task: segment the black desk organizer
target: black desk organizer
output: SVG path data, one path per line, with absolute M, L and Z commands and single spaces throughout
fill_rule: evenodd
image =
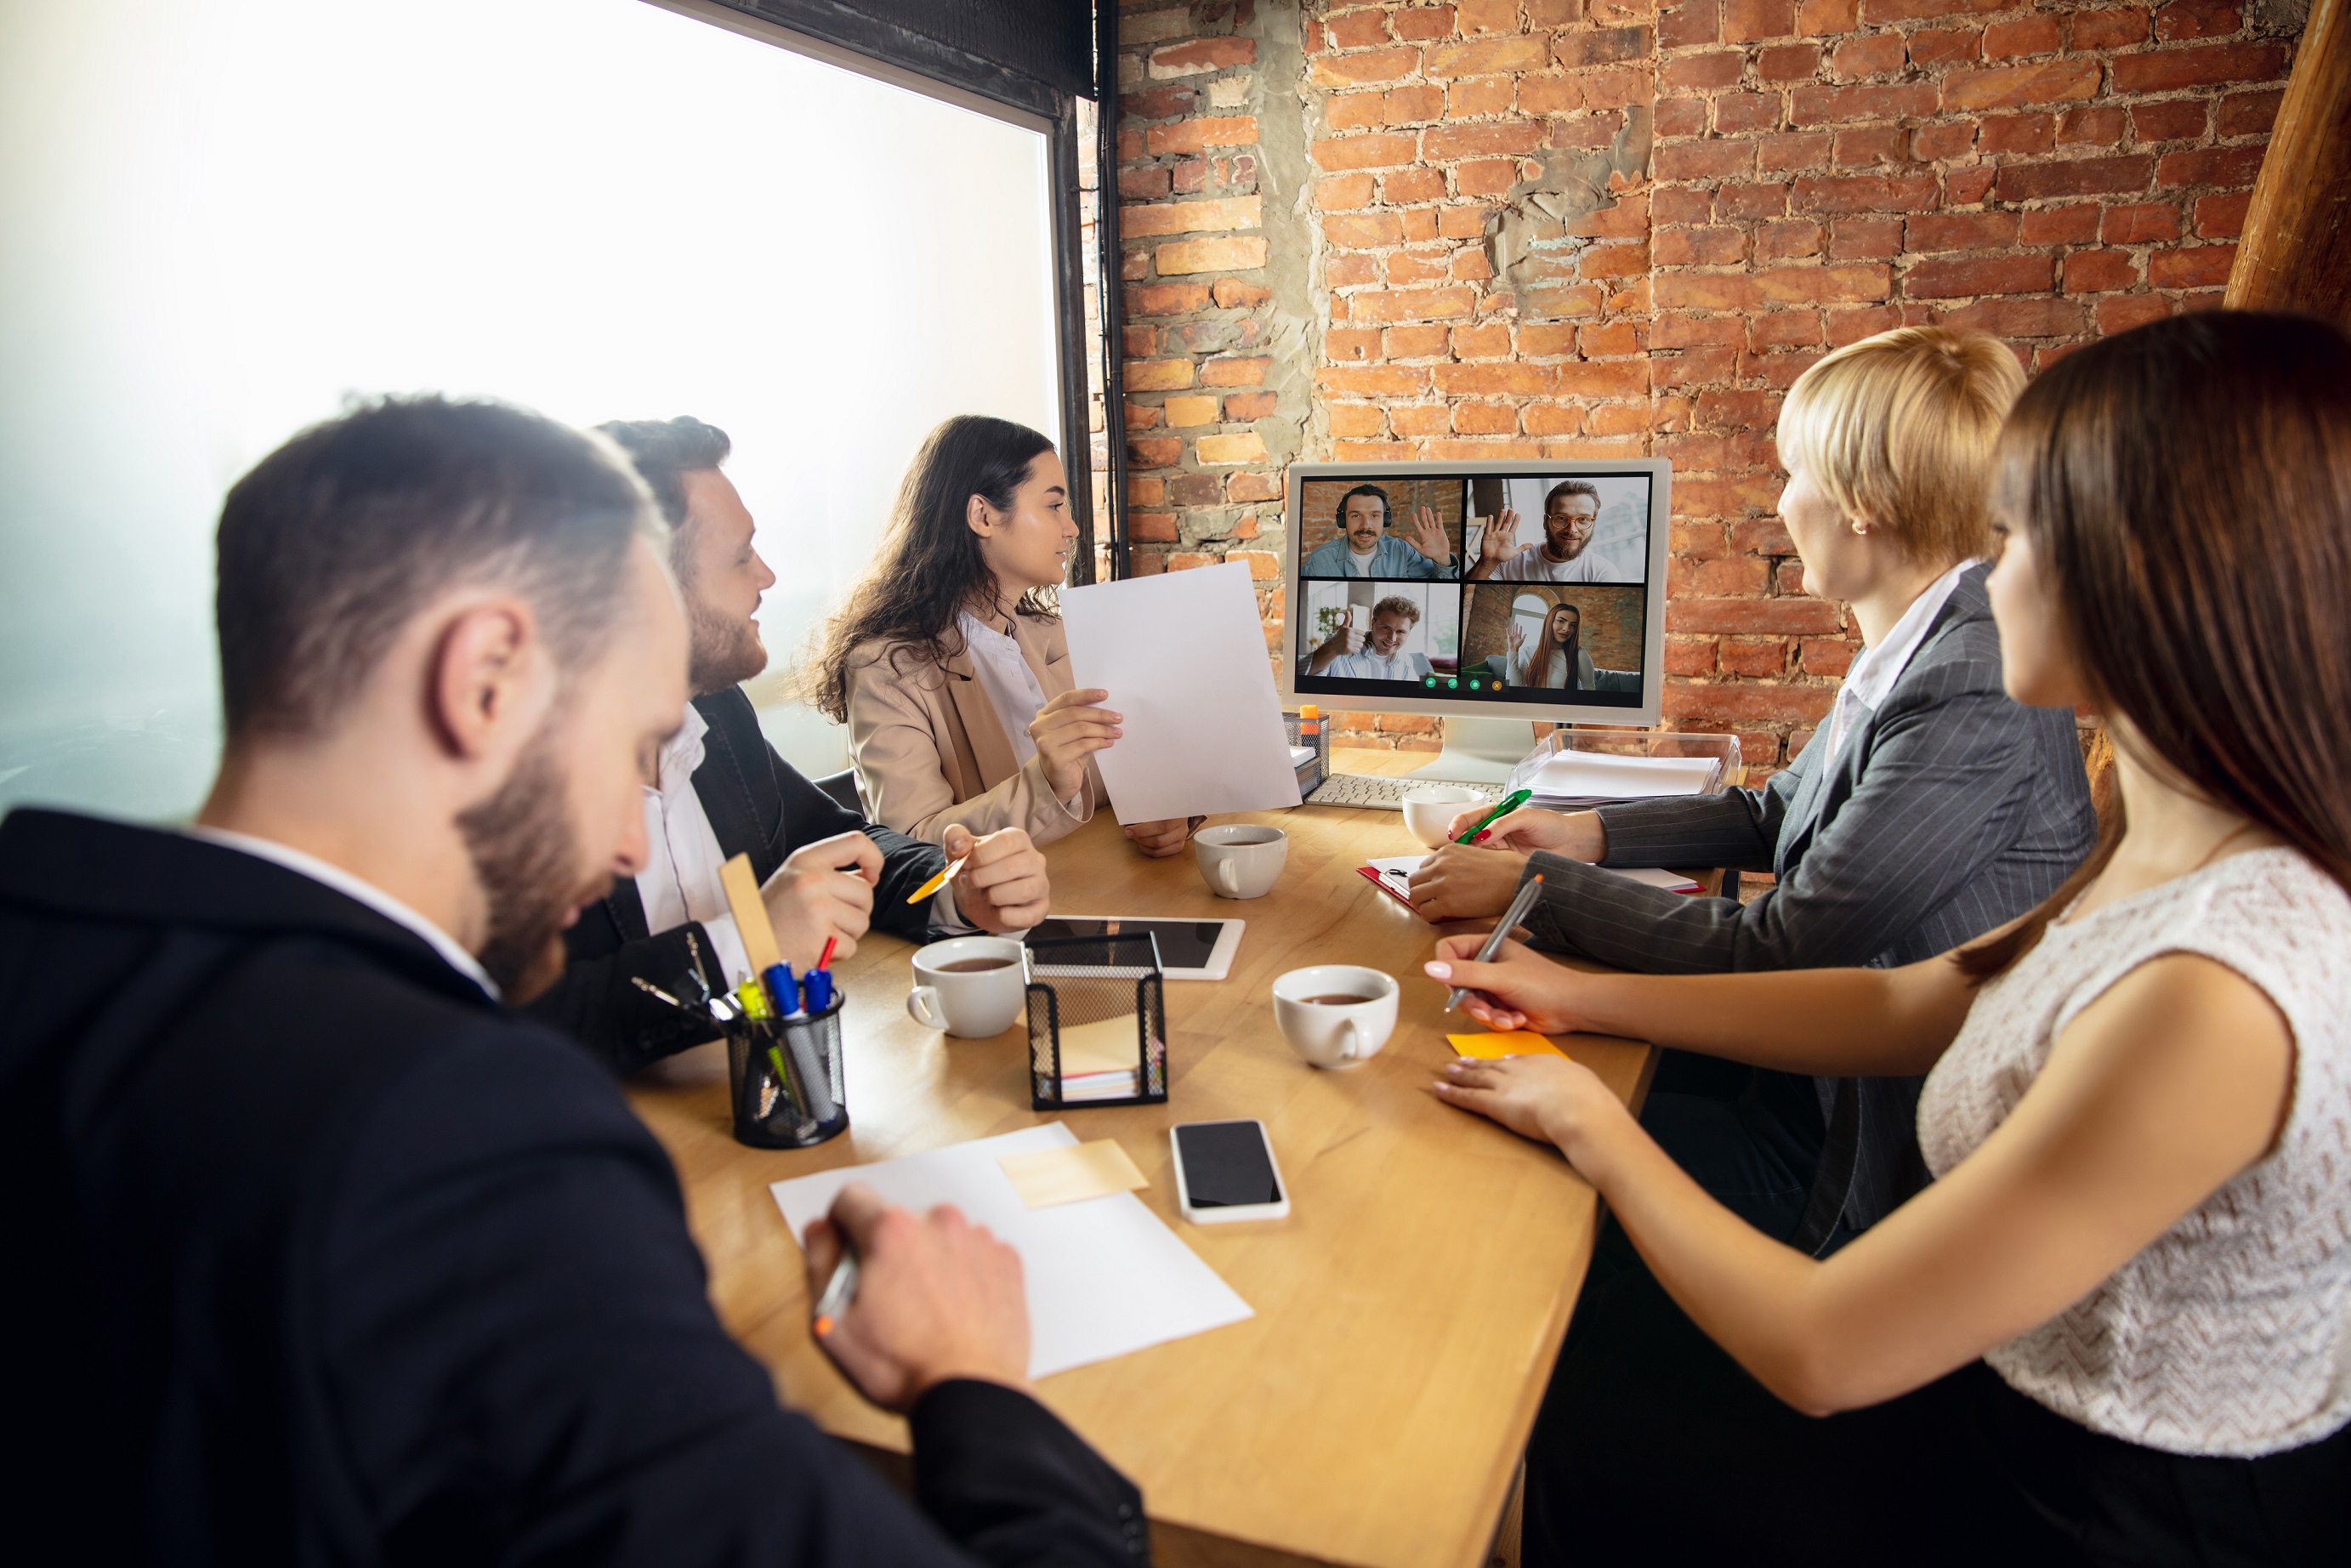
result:
M 1168 1099 L 1164 977 L 1155 936 L 1145 934 L 1034 939 L 1029 942 L 1027 1016 L 1033 1110 L 1070 1110 L 1163 1103 Z M 1135 1093 L 1113 1097 L 1066 1098 L 1061 1041 L 1063 1032 L 1131 1015 L 1135 1020 Z
M 840 1025 L 844 995 L 838 990 L 825 1010 L 795 1019 L 738 1018 L 726 1029 L 735 1138 L 747 1146 L 762 1148 L 811 1147 L 839 1134 L 849 1126 Z

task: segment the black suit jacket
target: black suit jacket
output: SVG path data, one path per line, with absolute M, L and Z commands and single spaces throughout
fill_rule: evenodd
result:
M 876 825 L 844 809 L 781 758 L 764 737 L 747 695 L 736 686 L 695 700 L 708 725 L 704 762 L 693 776 L 694 788 L 726 856 L 747 852 L 762 884 L 799 847 L 842 833 L 862 831 L 882 849 L 885 864 L 874 903 L 873 926 L 920 942 L 929 935 L 932 900 L 909 906 L 905 898 L 945 864 L 941 848 Z M 674 993 L 693 967 L 685 935 L 691 928 L 711 963 L 707 936 L 698 922 L 651 935 L 634 880 L 622 879 L 566 934 L 569 964 L 557 985 L 528 1009 L 533 1016 L 582 1041 L 618 1072 L 716 1037 L 715 1031 L 647 995 L 631 982 L 638 977 Z
M 1134 1563 L 1145 1550 L 1136 1491 L 1033 1400 L 982 1383 L 940 1385 L 913 1413 L 916 1484 L 927 1521 L 803 1418 L 778 1407 L 768 1375 L 716 1322 L 670 1165 L 603 1071 L 569 1042 L 499 1008 L 410 931 L 322 884 L 266 861 L 186 836 L 24 810 L 0 823 L 0 1190 L 7 1194 L 0 1394 L 19 1456 L 0 1469 L 0 1509 L 26 1537 L 41 1519 L 69 1531 L 77 1562 L 226 1565 L 358 1563 L 941 1564 L 980 1559 L 1020 1564 Z

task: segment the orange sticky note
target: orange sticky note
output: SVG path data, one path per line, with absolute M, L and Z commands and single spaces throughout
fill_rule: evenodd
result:
M 1520 1030 L 1470 1034 L 1448 1034 L 1447 1038 L 1459 1055 L 1483 1060 L 1493 1060 L 1518 1055 L 1550 1053 L 1565 1057 L 1567 1053 L 1544 1036 L 1527 1030 Z

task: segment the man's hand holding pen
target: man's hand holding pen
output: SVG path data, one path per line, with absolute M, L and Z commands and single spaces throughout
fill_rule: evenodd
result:
M 864 1395 L 883 1408 L 904 1413 L 938 1383 L 964 1377 L 1025 1389 L 1031 1338 L 1020 1259 L 1014 1249 L 946 1204 L 920 1216 L 888 1205 L 864 1184 L 852 1182 L 837 1197 L 828 1218 L 811 1224 L 804 1241 L 810 1303 L 825 1302 L 819 1343 Z M 854 1254 L 854 1289 L 841 1301 L 824 1300 L 843 1255 L 844 1239 Z
M 883 852 L 862 832 L 849 832 L 810 843 L 793 852 L 762 887 L 761 893 L 782 958 L 799 972 L 815 966 L 829 939 L 837 943 L 836 959 L 850 957 L 870 925 L 875 890 L 883 867 Z

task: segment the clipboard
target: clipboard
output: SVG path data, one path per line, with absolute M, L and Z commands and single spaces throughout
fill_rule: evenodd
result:
M 1357 872 L 1381 891 L 1415 914 L 1418 914 L 1408 895 L 1408 875 L 1401 872 L 1384 872 L 1367 864 L 1356 867 Z

